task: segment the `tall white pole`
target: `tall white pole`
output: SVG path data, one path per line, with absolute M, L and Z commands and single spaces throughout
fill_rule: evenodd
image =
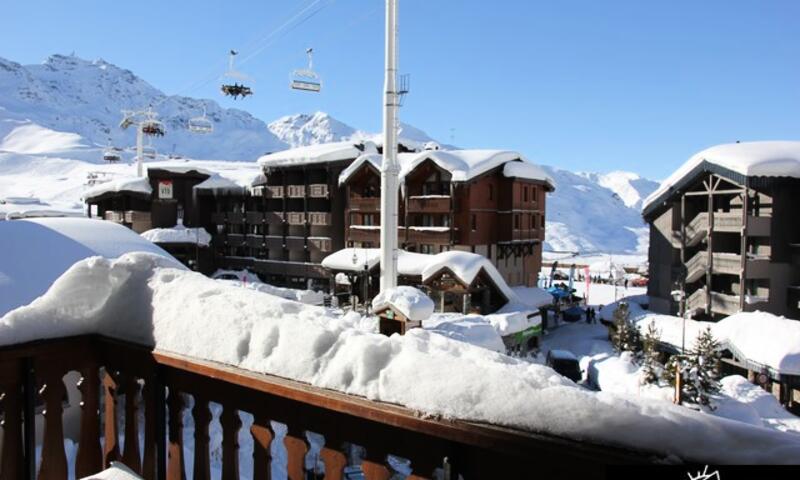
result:
M 137 177 L 143 177 L 143 122 L 137 122 Z
M 398 0 L 386 0 L 385 81 L 383 123 L 383 155 L 381 173 L 381 228 L 380 232 L 381 252 L 380 256 L 381 266 L 380 289 L 384 291 L 397 285 L 397 253 L 398 231 L 398 182 L 399 166 L 397 160 L 397 121 L 398 95 L 396 89 L 397 61 L 397 22 Z

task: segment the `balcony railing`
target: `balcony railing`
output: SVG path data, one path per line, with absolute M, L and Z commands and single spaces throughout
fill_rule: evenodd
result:
M 348 201 L 348 205 L 351 210 L 366 211 L 380 211 L 380 197 L 357 197 L 351 196 Z
M 312 198 L 327 198 L 329 194 L 328 185 L 326 184 L 310 184 L 308 187 L 308 196 Z
M 380 232 L 379 228 L 368 229 L 362 228 L 357 228 L 360 226 L 352 226 L 348 229 L 347 236 L 347 240 L 357 242 L 370 242 L 375 243 L 376 247 L 380 239 Z
M 310 449 L 305 432 L 316 432 L 324 437 L 319 456 L 325 467 L 325 478 L 342 479 L 349 461 L 341 446 L 347 442 L 365 447 L 359 473 L 368 480 L 389 479 L 392 470 L 386 456 L 390 454 L 408 459 L 416 478 L 430 478 L 435 469 L 445 466 L 445 478 L 526 478 L 533 467 L 542 478 L 603 478 L 606 463 L 643 463 L 656 460 L 642 453 L 498 427 L 422 417 L 405 408 L 372 401 L 284 379 L 92 335 L 24 344 L 0 349 L 0 388 L 4 415 L 2 453 L 2 476 L 13 479 L 48 479 L 67 479 L 68 467 L 64 446 L 63 400 L 67 389 L 63 381 L 67 372 L 78 371 L 80 399 L 80 415 L 75 472 L 78 478 L 95 474 L 112 461 L 120 461 L 147 479 L 183 479 L 187 462 L 192 462 L 195 479 L 210 479 L 211 462 L 209 435 L 212 418 L 209 401 L 222 406 L 219 424 L 222 431 L 221 466 L 222 479 L 240 479 L 239 458 L 240 411 L 251 414 L 254 420 L 249 430 L 253 446 L 253 479 L 269 479 L 273 461 L 284 461 L 289 480 L 300 480 L 314 475 L 306 469 L 305 458 Z M 194 427 L 194 448 L 189 459 L 184 457 L 184 413 L 191 396 Z M 288 433 L 282 439 L 286 460 L 273 458 L 271 450 L 277 438 L 270 421 L 286 424 Z M 36 446 L 37 401 L 44 402 L 44 434 L 40 446 Z M 36 448 L 41 447 L 41 461 L 37 464 Z M 145 441 L 140 451 L 140 434 Z
M 408 242 L 424 244 L 449 244 L 451 237 L 451 230 L 447 227 L 418 227 L 410 226 L 408 229 Z
M 408 213 L 449 213 L 451 208 L 451 201 L 450 196 L 412 196 L 408 198 Z

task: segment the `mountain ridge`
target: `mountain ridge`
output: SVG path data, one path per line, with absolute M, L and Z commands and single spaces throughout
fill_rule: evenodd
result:
M 324 112 L 300 113 L 285 116 L 267 123 L 242 110 L 223 108 L 215 101 L 165 94 L 130 71 L 100 59 L 92 61 L 65 55 L 51 55 L 43 64 L 26 66 L 0 57 L 0 149 L 27 155 L 63 154 L 64 158 L 71 158 L 96 163 L 100 162 L 100 149 L 110 141 L 114 145 L 133 145 L 134 133 L 117 128 L 122 109 L 141 108 L 156 102 L 168 135 L 152 144 L 161 154 L 174 153 L 193 158 L 253 161 L 264 153 L 305 145 L 358 138 L 376 138 L 377 134 L 358 129 Z M 556 191 L 548 196 L 546 249 L 588 252 L 643 252 L 647 245 L 647 229 L 640 216 L 641 201 L 659 185 L 632 172 L 613 171 L 605 173 L 575 172 L 543 164 L 556 183 Z M 204 111 L 216 129 L 211 135 L 196 135 L 187 130 L 189 118 L 202 115 Z M 401 123 L 400 136 L 422 144 L 435 140 L 417 127 Z M 124 156 L 128 159 L 133 155 L 129 149 Z

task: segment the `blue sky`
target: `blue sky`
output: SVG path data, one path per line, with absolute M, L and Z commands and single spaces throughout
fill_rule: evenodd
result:
M 522 151 L 537 162 L 586 171 L 632 170 L 655 179 L 663 178 L 695 151 L 714 144 L 740 140 L 800 138 L 800 0 L 673 0 L 667 1 L 599 0 L 400 0 L 400 67 L 411 76 L 411 91 L 400 117 L 443 141 L 467 147 L 506 148 Z M 323 8 L 290 31 L 269 37 L 285 21 L 315 0 L 249 1 L 165 1 L 11 0 L 3 3 L 0 56 L 23 63 L 39 63 L 51 53 L 71 53 L 91 59 L 100 57 L 131 70 L 166 92 L 215 99 L 224 105 L 240 107 L 267 121 L 292 113 L 323 110 L 359 129 L 380 130 L 383 53 L 383 2 L 379 0 L 319 0 Z M 236 103 L 220 96 L 216 79 L 224 70 L 228 48 L 240 48 L 244 57 L 264 48 L 240 68 L 256 78 L 254 97 Z M 323 75 L 324 89 L 320 96 L 288 90 L 288 72 L 305 64 L 304 49 L 315 47 L 315 68 Z

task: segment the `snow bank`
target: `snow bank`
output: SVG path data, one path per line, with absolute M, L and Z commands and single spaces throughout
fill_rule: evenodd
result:
M 115 461 L 111 461 L 109 467 L 101 472 L 85 478 L 81 480 L 141 480 L 142 478 L 122 463 Z
M 693 156 L 670 176 L 650 195 L 644 200 L 643 208 L 647 209 L 653 203 L 704 162 L 714 164 L 746 176 L 765 177 L 787 177 L 800 178 L 800 141 L 759 141 L 717 145 L 702 151 Z
M 483 317 L 476 315 L 446 314 L 435 314 L 428 320 L 423 321 L 423 329 L 456 341 L 465 343 L 499 353 L 506 353 L 506 348 L 500 336 L 494 326 Z
M 82 218 L 42 218 L 0 222 L 0 251 L 7 252 L 0 257 L 0 315 L 30 302 L 47 291 L 52 283 L 77 261 L 99 255 L 108 258 L 115 258 L 129 252 L 149 252 L 173 261 L 176 266 L 181 265 L 161 248 L 145 240 L 129 229 L 111 222 Z
M 779 317 L 766 312 L 742 312 L 725 318 L 714 324 L 712 328 L 715 337 L 723 344 L 728 343 L 750 360 L 760 364 L 768 366 L 784 374 L 795 375 L 800 375 L 800 321 Z
M 324 292 L 311 290 L 302 290 L 275 286 L 262 282 L 258 276 L 246 270 L 229 270 L 219 269 L 210 276 L 218 281 L 223 282 L 240 287 L 247 288 L 279 297 L 309 305 L 322 305 L 324 301 Z
M 87 201 L 105 194 L 115 192 L 126 192 L 137 193 L 145 195 L 152 195 L 152 189 L 148 177 L 123 177 L 96 185 L 84 191 L 83 195 L 83 199 Z
M 153 243 L 170 244 L 178 243 L 179 244 L 196 244 L 203 247 L 208 247 L 212 239 L 211 235 L 203 228 L 188 228 L 182 225 L 177 225 L 170 228 L 157 228 L 146 231 L 140 234 L 143 238 Z
M 800 461 L 800 437 L 729 421 L 662 402 L 628 399 L 605 392 L 592 392 L 578 387 L 546 367 L 511 358 L 416 328 L 405 335 L 388 337 L 355 329 L 347 317 L 338 317 L 322 308 L 306 306 L 252 290 L 230 286 L 184 269 L 170 268 L 172 261 L 152 254 L 132 253 L 113 260 L 97 257 L 80 261 L 58 279 L 43 297 L 0 318 L 0 344 L 6 345 L 36 339 L 94 332 L 151 345 L 159 349 L 306 382 L 316 386 L 401 405 L 432 415 L 494 424 L 589 441 L 629 447 L 692 460 L 744 463 L 783 463 Z
M 372 301 L 372 307 L 374 311 L 387 307 L 392 307 L 400 312 L 407 318 L 412 321 L 421 321 L 430 317 L 434 310 L 434 303 L 425 293 L 416 288 L 409 286 L 398 286 L 380 292 Z

